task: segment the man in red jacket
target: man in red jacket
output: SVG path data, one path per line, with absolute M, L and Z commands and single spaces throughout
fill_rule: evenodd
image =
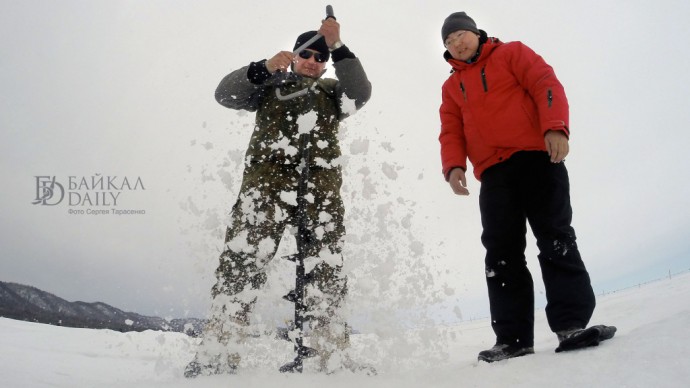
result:
M 442 125 L 440 137 L 443 174 L 456 195 L 469 195 L 465 174 L 468 160 L 472 163 L 474 175 L 481 183 L 479 202 L 483 229 L 482 242 L 486 249 L 485 266 L 493 331 L 497 337 L 495 347 L 479 353 L 479 360 L 491 362 L 533 353 L 534 323 L 534 300 L 533 281 L 527 266 L 524 252 L 526 245 L 526 221 L 530 224 L 540 252 L 538 257 L 546 290 L 547 305 L 545 310 L 550 327 L 559 337 L 557 352 L 596 345 L 614 335 L 616 327 L 599 325 L 585 329 L 595 308 L 595 299 L 588 273 L 578 251 L 574 230 L 571 226 L 572 212 L 569 194 L 569 177 L 563 162 L 569 151 L 568 103 L 563 87 L 550 66 L 530 48 L 519 42 L 502 43 L 499 39 L 487 36 L 465 12 L 455 12 L 446 19 L 441 30 L 446 50 L 444 57 L 454 70 L 443 86 L 440 116 Z

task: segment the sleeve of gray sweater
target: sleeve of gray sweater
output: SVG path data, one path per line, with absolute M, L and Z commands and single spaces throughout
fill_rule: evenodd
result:
M 216 90 L 215 95 L 217 102 L 226 107 L 231 109 L 252 111 L 256 111 L 258 108 L 263 87 L 261 84 L 255 84 L 250 81 L 247 75 L 249 65 L 232 72 L 222 79 Z
M 336 93 L 339 100 L 341 111 L 341 119 L 353 114 L 358 110 L 364 106 L 371 96 L 372 87 L 360 61 L 358 58 L 346 58 L 334 63 L 335 72 L 339 82 L 336 84 Z

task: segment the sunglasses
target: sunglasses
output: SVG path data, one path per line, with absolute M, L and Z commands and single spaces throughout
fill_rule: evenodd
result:
M 308 59 L 314 56 L 315 61 L 319 63 L 323 63 L 327 61 L 328 59 L 328 55 L 323 53 L 306 50 L 299 52 L 299 56 L 304 59 Z

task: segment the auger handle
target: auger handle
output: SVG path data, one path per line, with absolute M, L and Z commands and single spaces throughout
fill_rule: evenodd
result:
M 322 36 L 323 35 L 317 33 L 317 34 L 293 51 L 293 54 L 296 55 L 298 54 L 317 40 L 321 38 Z M 331 18 L 336 19 L 334 15 L 333 7 L 331 5 L 327 5 L 326 8 L 326 19 Z

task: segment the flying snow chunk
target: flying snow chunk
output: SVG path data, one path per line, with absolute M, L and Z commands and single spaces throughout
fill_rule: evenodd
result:
M 319 222 L 328 222 L 332 220 L 332 215 L 326 212 L 323 212 L 323 211 L 319 213 Z
M 394 151 L 394 149 L 391 143 L 389 142 L 382 142 L 381 145 L 381 147 L 389 153 Z
M 125 322 L 126 325 L 131 326 L 135 323 L 132 320 L 128 319 L 126 319 Z
M 353 115 L 357 110 L 355 103 L 355 100 L 349 98 L 345 95 L 343 95 L 341 102 L 341 110 L 344 114 L 349 115 Z
M 343 258 L 342 254 L 338 253 L 333 253 L 327 248 L 323 248 L 319 253 L 319 258 L 329 265 L 333 267 L 343 265 Z
M 369 140 L 367 139 L 357 139 L 352 142 L 350 146 L 350 153 L 354 155 L 359 154 L 367 154 L 369 146 Z
M 274 221 L 279 222 L 283 221 L 287 218 L 287 214 L 283 211 L 282 207 L 281 207 L 276 204 L 274 206 L 275 211 L 274 212 Z
M 334 168 L 340 165 L 341 161 L 341 158 L 338 158 L 334 159 L 330 162 L 329 162 L 322 158 L 318 157 L 313 159 L 313 161 L 316 166 L 328 169 Z
M 414 241 L 410 243 L 410 249 L 415 257 L 419 257 L 423 255 L 424 251 L 424 244 L 418 241 Z
M 257 254 L 260 256 L 264 256 L 266 257 L 274 253 L 276 248 L 275 242 L 271 239 L 272 238 L 267 237 L 265 238 L 259 242 L 258 246 L 258 250 Z
M 284 202 L 290 205 L 297 206 L 297 192 L 295 191 L 291 191 L 289 192 L 285 191 L 281 191 L 280 195 L 280 199 Z
M 316 111 L 311 111 L 306 114 L 299 116 L 297 120 L 298 130 L 300 134 L 308 133 L 316 127 L 317 117 L 318 117 Z
M 401 225 L 406 229 L 410 229 L 412 225 L 411 218 L 412 220 L 412 216 L 411 214 L 407 214 L 401 221 Z
M 289 143 L 289 139 L 285 137 L 283 137 L 277 142 L 269 145 L 269 146 L 272 150 L 283 149 L 286 155 L 291 156 L 297 155 L 298 151 L 299 150 L 295 147 L 290 145 Z
M 395 169 L 393 165 L 384 162 L 382 165 L 382 170 L 385 175 L 390 179 L 392 180 L 396 180 L 398 176 L 398 174 Z
M 232 239 L 226 243 L 226 249 L 232 250 L 238 252 L 253 253 L 255 250 L 253 246 L 248 242 L 248 231 L 242 231 Z

